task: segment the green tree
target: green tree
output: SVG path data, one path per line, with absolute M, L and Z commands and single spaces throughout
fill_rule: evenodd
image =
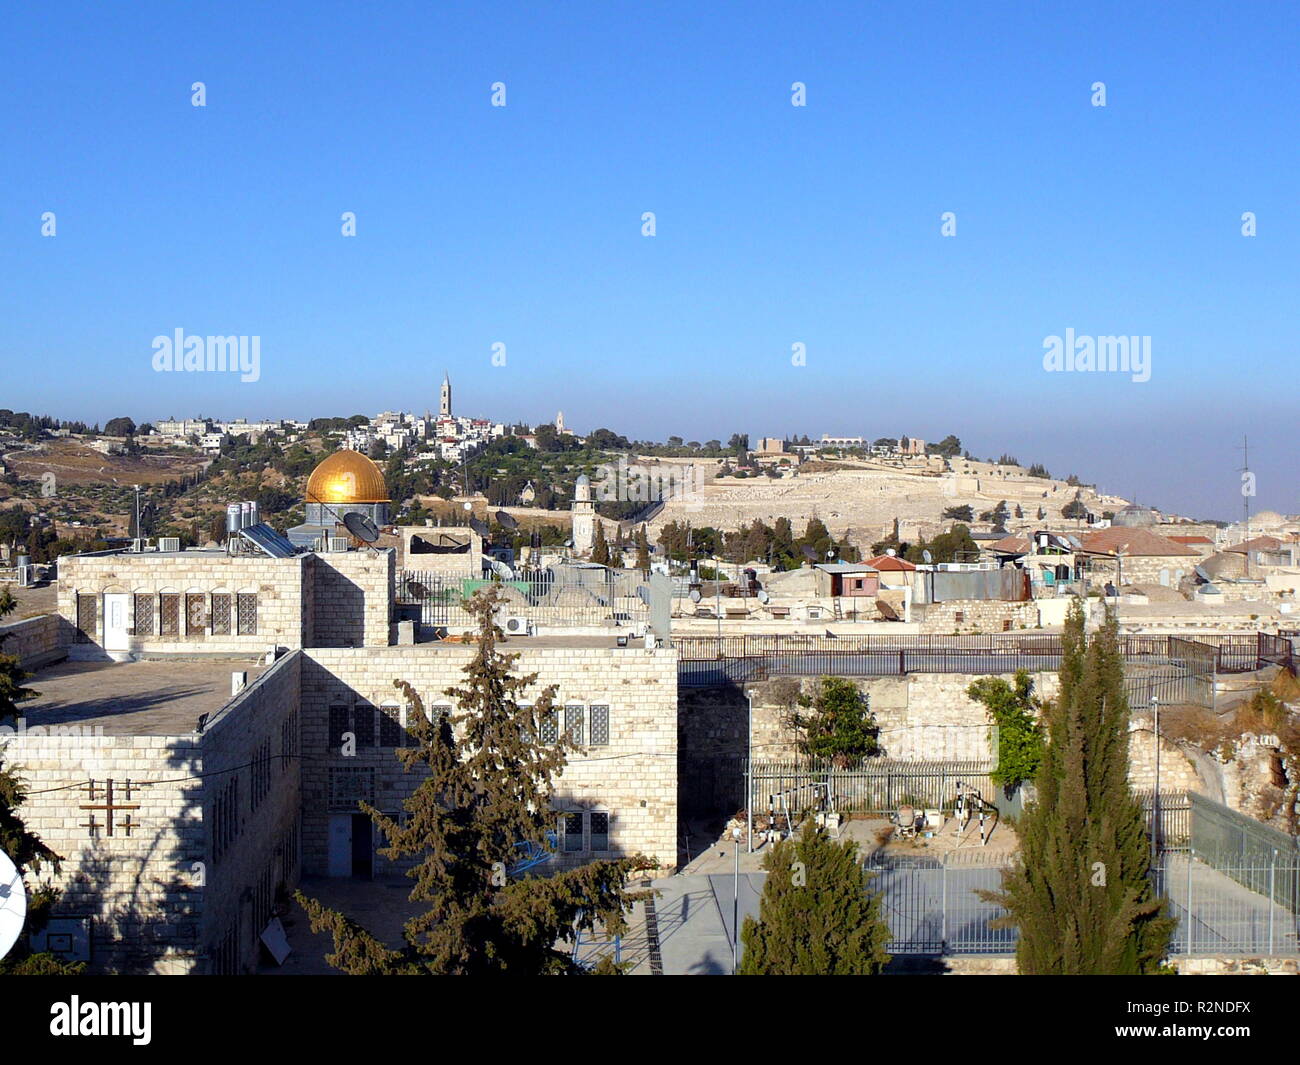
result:
M 1042 758 L 1043 732 L 1035 711 L 1042 708 L 1033 695 L 1033 685 L 1027 671 L 1021 670 L 1015 673 L 1014 686 L 1001 677 L 983 677 L 966 688 L 969 697 L 985 706 L 997 730 L 997 766 L 990 775 L 993 781 L 1011 790 L 1021 783 L 1035 779 Z
M 389 948 L 349 917 L 299 893 L 313 931 L 330 931 L 335 946 L 328 963 L 351 975 L 569 974 L 583 971 L 558 944 L 571 943 L 577 929 L 590 930 L 599 924 L 615 935 L 626 930 L 625 914 L 639 896 L 623 887 L 631 873 L 652 866 L 643 856 L 594 862 L 545 877 L 510 880 L 507 871 L 517 861 L 519 843 L 545 847 L 547 831 L 554 826 L 554 778 L 563 772 L 572 743 L 562 734 L 554 744 L 543 741 L 547 728 L 557 723 L 554 685 L 536 692 L 536 674 L 518 676 L 513 670 L 519 656 L 498 649 L 503 636 L 493 617 L 503 599 L 494 588 L 479 592 L 464 604 L 479 626 L 476 653 L 465 669 L 464 684 L 445 691 L 458 710 L 432 721 L 418 693 L 406 681 L 393 681 L 410 705 L 409 730 L 415 743 L 396 752 L 405 770 L 423 772 L 423 779 L 404 804 L 406 816 L 401 822 L 362 802 L 388 842 L 378 853 L 392 860 L 413 858 L 411 900 L 428 908 L 405 923 L 403 947 Z
M 818 689 L 814 695 L 801 694 L 797 701 L 799 709 L 790 714 L 787 723 L 792 729 L 801 734 L 797 744 L 801 752 L 812 758 L 829 759 L 844 764 L 879 753 L 879 729 L 871 712 L 867 697 L 853 681 L 840 677 L 825 676 L 820 679 Z
M 636 557 L 635 566 L 638 571 L 645 573 L 649 571 L 651 567 L 648 538 L 643 524 L 637 527 L 635 537 Z
M 1142 810 L 1128 786 L 1129 718 L 1116 620 L 1109 611 L 1102 629 L 1089 640 L 1085 635 L 1084 614 L 1077 598 L 1070 608 L 1064 632 L 1059 694 L 1046 710 L 1047 743 L 1036 779 L 1038 795 L 1020 820 L 1021 862 L 1004 876 L 1002 892 L 985 894 L 1009 910 L 1005 923 L 1020 928 L 1017 957 L 1021 974 L 1151 974 L 1159 971 L 1175 922 L 1164 915 L 1165 900 L 1156 896 L 1149 879 L 1150 855 Z
M 881 914 L 880 894 L 867 889 L 870 874 L 859 865 L 855 841 L 833 842 L 821 828 L 812 827 L 797 840 L 784 840 L 771 847 L 764 864 L 768 872 L 757 919 L 746 917 L 741 935 L 745 951 L 737 974 L 745 975 L 877 975 L 891 959 L 886 949 L 891 937 Z
M 0 650 L 0 727 L 19 716 L 18 703 L 35 696 L 37 691 L 24 687 L 23 683 L 29 675 L 22 670 L 20 658 L 15 655 L 5 654 Z M 5 585 L 0 591 L 0 622 L 17 608 L 17 603 L 9 586 Z M 0 649 L 3 643 L 13 634 L 0 634 Z
M 598 521 L 595 524 L 595 530 L 592 553 L 592 561 L 602 565 L 609 565 L 611 560 L 611 554 L 602 523 Z

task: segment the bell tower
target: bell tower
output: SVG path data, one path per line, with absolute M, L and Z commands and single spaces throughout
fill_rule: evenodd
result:
M 452 417 L 452 396 L 449 375 L 445 372 L 440 394 L 440 417 Z

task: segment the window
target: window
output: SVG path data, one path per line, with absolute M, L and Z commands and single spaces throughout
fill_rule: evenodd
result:
M 185 596 L 186 620 L 186 636 L 204 638 L 206 631 L 205 596 L 201 593 L 190 593 Z
M 152 636 L 155 632 L 155 621 L 154 598 L 153 594 L 135 594 L 134 599 L 134 635 L 139 636 Z
M 241 825 L 239 797 L 239 779 L 237 773 L 232 773 L 225 781 L 217 785 L 214 795 L 212 811 L 212 852 L 214 864 L 220 860 L 240 833 Z
M 160 634 L 165 637 L 174 637 L 180 634 L 180 595 L 175 593 L 165 593 L 160 596 L 160 613 L 161 617 Z
M 604 851 L 609 849 L 609 814 L 601 812 L 592 812 L 590 816 L 590 850 L 595 851 Z
M 955 612 L 955 622 L 960 623 L 964 622 L 965 618 L 964 611 L 959 610 Z
M 609 744 L 609 705 L 592 705 L 589 711 L 589 741 L 591 746 L 601 746 Z
M 239 635 L 257 635 L 257 593 L 238 593 L 236 597 L 237 627 Z
M 567 705 L 565 709 L 565 731 L 570 742 L 579 746 L 583 745 L 584 740 L 583 717 L 585 708 L 580 705 Z
M 212 594 L 212 631 L 214 635 L 229 635 L 231 631 L 232 612 L 231 607 L 231 595 L 227 593 Z
M 271 738 L 267 737 L 257 748 L 251 770 L 250 806 L 253 811 L 257 809 L 270 790 L 272 774 Z
M 375 708 L 367 703 L 354 706 L 340 704 L 329 707 L 329 733 L 328 746 L 333 751 L 341 751 L 347 737 L 351 735 L 356 750 L 375 747 Z
M 583 815 L 579 813 L 568 813 L 561 816 L 562 850 L 567 853 L 574 853 L 583 851 Z
M 559 710 L 552 709 L 543 716 L 540 725 L 540 743 L 553 746 L 558 741 L 559 729 Z
M 382 748 L 395 748 L 405 746 L 409 737 L 407 732 L 403 725 L 403 710 L 399 704 L 387 703 L 380 706 L 379 711 L 379 739 L 378 746 Z
M 345 768 L 330 768 L 329 773 L 329 809 L 333 812 L 356 812 L 360 801 L 374 802 L 374 768 L 348 767 Z
M 77 594 L 76 602 L 77 626 L 78 630 L 77 643 L 88 643 L 93 642 L 97 629 L 97 620 L 98 598 L 95 594 Z

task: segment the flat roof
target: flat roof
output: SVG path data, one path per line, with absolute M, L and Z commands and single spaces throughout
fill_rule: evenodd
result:
M 40 692 L 37 698 L 17 704 L 28 729 L 40 725 L 75 725 L 83 727 L 101 727 L 105 735 L 184 735 L 194 733 L 200 714 L 216 712 L 231 700 L 231 674 L 236 671 L 248 671 L 250 685 L 268 666 L 245 659 L 220 660 L 148 660 L 124 663 L 106 662 L 63 662 L 38 671 L 25 685 Z

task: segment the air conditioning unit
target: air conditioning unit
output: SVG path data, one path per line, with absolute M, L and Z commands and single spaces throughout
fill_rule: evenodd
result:
M 502 619 L 502 628 L 506 635 L 530 635 L 532 631 L 532 624 L 529 618 L 518 616 L 507 616 Z
M 179 552 L 181 549 L 181 542 L 179 537 L 160 537 L 158 541 L 160 552 Z

